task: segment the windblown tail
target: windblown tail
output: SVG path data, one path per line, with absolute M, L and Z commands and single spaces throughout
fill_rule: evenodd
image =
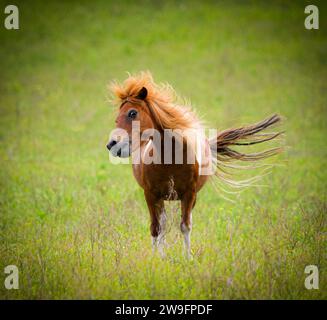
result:
M 284 148 L 278 147 L 272 148 L 264 151 L 253 153 L 245 153 L 232 149 L 233 146 L 247 146 L 261 143 L 272 140 L 279 136 L 284 132 L 275 132 L 271 133 L 263 132 L 265 130 L 280 122 L 282 117 L 276 114 L 256 124 L 239 128 L 226 130 L 218 134 L 217 138 L 211 139 L 210 141 L 210 146 L 213 156 L 213 160 L 217 168 L 216 175 L 227 183 L 236 187 L 248 186 L 250 181 L 257 180 L 257 176 L 251 179 L 240 181 L 236 181 L 230 178 L 231 173 L 226 171 L 227 168 L 239 168 L 244 169 L 255 168 L 258 166 L 254 165 L 246 166 L 234 165 L 230 162 L 237 161 L 245 161 L 250 162 L 265 159 L 281 152 Z

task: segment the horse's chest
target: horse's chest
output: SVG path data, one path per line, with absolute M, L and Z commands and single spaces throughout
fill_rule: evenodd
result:
M 191 166 L 169 165 L 155 165 L 153 166 L 146 166 L 143 174 L 144 186 L 157 195 L 165 200 L 178 200 L 184 192 L 192 186 L 194 178 L 193 173 Z

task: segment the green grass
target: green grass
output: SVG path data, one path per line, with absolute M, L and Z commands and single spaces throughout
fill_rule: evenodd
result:
M 16 1 L 20 10 L 20 31 L 9 31 L 0 26 L 0 158 L 0 270 L 12 263 L 20 269 L 20 290 L 6 290 L 2 284 L 6 275 L 0 272 L 0 297 L 4 299 L 57 299 L 62 298 L 125 299 L 326 299 L 327 280 L 326 255 L 326 176 L 327 31 L 327 6 L 314 1 L 320 8 L 320 30 L 304 30 L 304 8 L 307 2 L 262 1 L 182 2 L 118 1 L 44 2 Z M 168 237 L 167 259 L 152 255 L 149 228 L 149 217 L 142 191 L 135 182 L 130 166 L 110 164 L 105 146 L 114 124 L 115 112 L 107 101 L 107 84 L 114 79 L 124 80 L 127 71 L 136 72 L 141 70 L 151 70 L 156 80 L 170 82 L 180 94 L 190 99 L 195 107 L 211 126 L 221 129 L 236 125 L 254 122 L 276 112 L 285 116 L 286 144 L 291 148 L 276 160 L 285 166 L 275 168 L 270 176 L 263 178 L 268 188 L 256 187 L 245 190 L 234 204 L 224 200 L 209 184 L 200 192 L 193 216 L 194 229 L 192 235 L 193 261 L 189 262 L 182 256 L 182 239 L 179 229 L 179 213 L 173 204 L 168 211 L 171 228 Z M 311 264 L 317 265 L 320 272 L 320 290 L 307 290 L 304 286 L 304 267 Z M 7 3 L 1 2 L 1 11 Z

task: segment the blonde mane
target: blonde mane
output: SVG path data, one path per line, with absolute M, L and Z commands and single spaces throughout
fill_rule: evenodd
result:
M 142 72 L 137 75 L 129 75 L 127 79 L 121 84 L 115 82 L 110 85 L 110 88 L 116 98 L 116 103 L 121 104 L 127 99 L 135 99 L 142 88 L 145 87 L 148 93 L 145 100 L 158 125 L 163 129 L 171 129 L 173 130 L 178 129 L 182 130 L 203 128 L 203 126 L 199 118 L 193 110 L 191 106 L 181 105 L 178 103 L 183 100 L 178 96 L 173 88 L 168 84 L 161 83 L 157 84 L 154 82 L 151 73 L 147 71 L 148 72 Z

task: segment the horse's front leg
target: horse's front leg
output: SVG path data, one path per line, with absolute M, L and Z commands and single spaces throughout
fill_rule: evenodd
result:
M 160 255 L 164 256 L 165 233 L 166 231 L 166 214 L 164 206 L 164 201 L 161 199 L 150 193 L 145 193 L 145 196 L 148 207 L 150 213 L 150 217 L 151 223 L 150 228 L 152 239 L 152 247 L 154 252 L 156 248 L 158 248 Z
M 195 204 L 196 198 L 196 193 L 192 191 L 190 191 L 184 195 L 181 201 L 181 207 L 182 211 L 181 220 L 181 230 L 184 236 L 184 245 L 186 252 L 187 257 L 190 258 L 191 256 L 191 243 L 190 238 L 192 227 L 192 210 Z

